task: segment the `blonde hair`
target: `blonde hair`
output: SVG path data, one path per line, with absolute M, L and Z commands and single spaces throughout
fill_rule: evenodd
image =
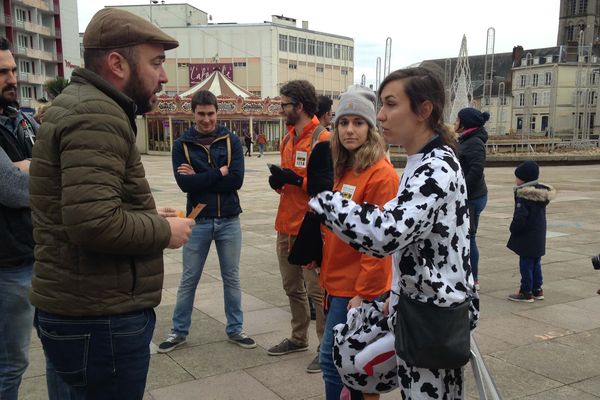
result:
M 369 126 L 366 141 L 359 148 L 352 152 L 342 146 L 339 136 L 338 125 L 339 117 L 334 127 L 334 132 L 331 138 L 331 147 L 334 170 L 334 177 L 335 181 L 339 180 L 347 169 L 351 168 L 357 174 L 365 170 L 386 156 L 386 146 L 382 137 L 376 128 Z

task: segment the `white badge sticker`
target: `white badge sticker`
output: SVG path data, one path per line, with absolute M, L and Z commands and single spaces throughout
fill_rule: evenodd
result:
M 351 200 L 356 189 L 356 186 L 348 185 L 349 184 L 344 184 L 342 187 L 341 191 L 342 197 L 346 199 Z
M 307 161 L 308 153 L 303 151 L 296 151 L 295 163 L 295 167 L 304 168 L 306 168 L 307 164 Z

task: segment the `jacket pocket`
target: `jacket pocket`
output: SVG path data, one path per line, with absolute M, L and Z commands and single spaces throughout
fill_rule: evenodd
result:
M 74 386 L 87 386 L 87 366 L 89 347 L 89 343 L 91 334 L 74 334 L 72 335 L 59 333 L 45 329 L 41 320 L 38 326 L 38 331 L 46 356 L 50 360 L 55 371 L 67 384 Z

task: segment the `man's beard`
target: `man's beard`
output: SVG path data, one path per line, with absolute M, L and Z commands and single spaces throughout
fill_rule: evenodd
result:
M 290 113 L 286 115 L 286 124 L 290 125 L 294 125 L 298 122 L 299 118 L 299 117 L 298 113 L 295 110 Z
M 4 93 L 6 91 L 12 89 L 16 92 L 17 90 L 16 86 L 12 85 L 7 85 L 7 86 L 3 88 L 2 92 L 0 95 L 0 108 L 4 110 L 4 113 L 10 113 L 10 111 L 8 107 L 11 107 L 17 109 L 19 108 L 19 104 L 15 96 L 14 100 L 13 98 L 7 98 Z
M 150 101 L 152 96 L 154 92 L 148 93 L 148 91 L 143 87 L 143 83 L 140 78 L 136 71 L 124 88 L 124 93 L 128 96 L 133 100 L 137 107 L 135 114 L 142 115 L 152 110 L 154 106 Z

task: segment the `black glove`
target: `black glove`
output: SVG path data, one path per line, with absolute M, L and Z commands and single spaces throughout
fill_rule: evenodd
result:
M 277 176 L 283 183 L 284 184 L 290 184 L 298 186 L 302 186 L 303 181 L 303 177 L 300 176 L 290 169 L 286 168 L 282 169 L 280 173 L 274 174 L 274 176 Z
M 307 167 L 307 192 L 312 197 L 323 191 L 332 190 L 334 178 L 333 177 L 333 164 L 330 145 L 330 141 L 324 141 L 316 144 L 310 156 Z
M 274 190 L 278 190 L 282 188 L 284 184 L 284 182 L 279 178 L 274 175 L 270 175 L 268 180 L 269 182 L 270 187 Z

